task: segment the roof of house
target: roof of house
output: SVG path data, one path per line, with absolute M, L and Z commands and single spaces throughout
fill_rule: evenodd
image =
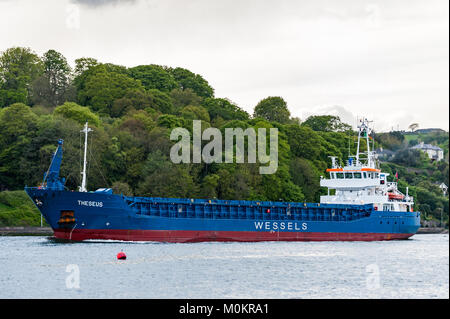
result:
M 416 145 L 411 148 L 414 149 L 419 149 L 426 150 L 431 149 L 429 150 L 444 151 L 439 147 L 434 145 L 428 144 L 424 144 L 423 142 L 421 143 Z

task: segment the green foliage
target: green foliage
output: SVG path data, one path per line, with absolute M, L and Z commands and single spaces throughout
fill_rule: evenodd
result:
M 23 186 L 25 182 L 21 173 L 21 164 L 25 161 L 24 157 L 26 148 L 36 133 L 37 123 L 38 117 L 33 113 L 29 107 L 21 103 L 17 103 L 0 110 L 0 132 L 2 132 L 0 136 L 0 190 L 5 189 L 16 189 Z
M 217 198 L 217 188 L 219 184 L 220 178 L 220 176 L 215 174 L 211 174 L 206 176 L 205 177 L 201 185 L 200 197 L 207 198 Z
M 321 138 L 317 133 L 307 126 L 299 126 L 295 124 L 286 125 L 286 133 L 292 154 L 297 157 L 301 157 L 307 159 L 313 160 L 319 158 L 320 152 Z
M 111 187 L 112 188 L 114 193 L 117 194 L 122 194 L 126 196 L 133 196 L 133 193 L 131 188 L 128 184 L 124 182 L 117 181 L 113 183 Z
M 30 94 L 32 82 L 42 74 L 43 70 L 43 64 L 40 58 L 29 48 L 15 47 L 8 49 L 1 53 L 0 58 L 0 107 L 4 107 L 14 103 L 31 103 Z
M 42 75 L 33 82 L 33 88 L 32 97 L 33 103 L 49 106 L 54 106 L 59 105 L 68 99 L 73 98 L 70 83 L 70 79 L 71 69 L 64 56 L 60 53 L 54 50 L 50 50 L 43 54 L 43 60 L 44 71 Z
M 147 89 L 157 89 L 164 92 L 169 92 L 173 89 L 177 88 L 178 84 L 175 80 L 174 76 L 163 67 L 158 65 L 152 65 L 142 65 L 134 67 L 129 69 L 129 73 L 131 77 L 137 80 L 140 80 L 143 86 Z
M 146 109 L 154 107 L 157 107 L 154 102 L 153 95 L 147 91 L 135 90 L 131 90 L 126 92 L 124 96 L 115 100 L 114 100 L 110 115 L 113 117 L 120 117 L 130 112 L 137 110 Z
M 166 114 L 172 114 L 174 111 L 174 107 L 171 99 L 169 95 L 156 89 L 152 89 L 147 92 L 151 95 L 152 99 L 152 108 Z
M 415 149 L 403 149 L 396 153 L 393 159 L 394 163 L 403 165 L 411 167 L 422 167 L 428 162 L 427 159 L 427 155 L 419 150 Z
M 179 165 L 174 164 L 160 152 L 156 152 L 149 155 L 144 165 L 144 175 L 146 176 L 140 184 L 137 191 L 144 196 L 163 197 L 195 197 L 195 186 L 192 177 L 189 173 L 188 167 L 185 164 Z
M 302 125 L 309 126 L 312 130 L 316 131 L 329 132 L 343 132 L 351 130 L 351 126 L 347 124 L 342 122 L 338 116 L 326 115 L 321 116 L 312 116 L 308 117 L 306 121 L 302 123 Z
M 209 84 L 202 76 L 198 74 L 194 74 L 194 73 L 186 69 L 177 67 L 173 69 L 169 67 L 168 71 L 173 75 L 174 79 L 178 82 L 179 86 L 183 90 L 190 89 L 198 95 L 198 96 L 206 98 L 214 96 L 214 90 Z
M 209 113 L 208 112 L 205 108 L 198 106 L 187 106 L 182 109 L 180 113 L 183 118 L 190 120 L 202 120 L 208 122 L 210 121 Z
M 290 113 L 287 107 L 287 104 L 282 97 L 267 97 L 259 102 L 255 107 L 254 112 L 254 117 L 260 117 L 269 121 L 275 121 L 281 123 L 286 123 L 289 121 Z
M 24 191 L 4 191 L 0 193 L 0 227 L 5 226 L 40 226 L 40 214 L 39 210 L 35 207 L 33 203 L 28 197 Z
M 375 134 L 375 139 L 379 144 L 381 146 L 386 149 L 393 150 L 397 150 L 401 148 L 404 145 L 405 137 L 401 132 L 395 131 L 391 131 L 393 132 L 385 133 Z
M 196 106 L 200 106 L 202 98 L 197 95 L 192 89 L 188 88 L 184 90 L 179 89 L 175 89 L 170 92 L 170 96 L 174 105 L 177 111 L 184 107 L 190 105 Z
M 206 98 L 203 103 L 203 105 L 208 111 L 210 115 L 211 120 L 219 118 L 226 121 L 235 120 L 240 120 L 244 121 L 249 119 L 249 114 L 227 99 L 219 98 Z
M 55 115 L 59 115 L 69 119 L 75 120 L 77 122 L 84 125 L 85 122 L 87 122 L 91 125 L 99 126 L 100 122 L 99 117 L 94 113 L 87 107 L 81 106 L 73 102 L 67 102 L 62 105 L 57 107 L 56 107 L 53 113 Z
M 178 127 L 183 127 L 185 122 L 184 119 L 182 119 L 174 115 L 166 114 L 164 114 L 159 117 L 157 121 L 158 125 L 166 128 L 171 129 Z
M 291 173 L 293 183 L 301 188 L 305 196 L 305 201 L 312 202 L 317 202 L 321 199 L 319 197 L 320 191 L 320 185 L 316 182 L 320 179 L 320 175 L 319 171 L 312 162 L 306 159 L 302 158 L 296 158 L 291 161 L 290 168 L 290 175 Z
M 82 89 L 78 90 L 78 99 L 82 105 L 89 105 L 93 110 L 103 114 L 111 115 L 111 110 L 113 106 L 114 100 L 121 98 L 131 91 L 139 90 L 143 91 L 144 89 L 140 82 L 126 75 L 124 71 L 119 67 L 114 67 L 111 65 L 101 65 L 92 67 L 86 71 L 90 73 L 86 78 Z

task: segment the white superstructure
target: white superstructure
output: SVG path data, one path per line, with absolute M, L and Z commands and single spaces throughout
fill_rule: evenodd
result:
M 350 156 L 345 166 L 341 167 L 336 162 L 336 158 L 332 156 L 332 167 L 326 171 L 329 173 L 329 178 L 321 178 L 320 185 L 328 188 L 328 195 L 320 197 L 320 203 L 346 204 L 374 204 L 375 209 L 382 211 L 413 211 L 413 197 L 408 195 L 408 189 L 406 189 L 406 195 L 402 194 L 397 188 L 397 182 L 388 182 L 387 177 L 389 174 L 381 172 L 377 165 L 375 154 L 370 147 L 371 132 L 368 119 L 360 120 L 357 147 L 357 152 L 355 156 Z M 360 151 L 363 147 L 360 141 L 365 140 L 366 151 Z

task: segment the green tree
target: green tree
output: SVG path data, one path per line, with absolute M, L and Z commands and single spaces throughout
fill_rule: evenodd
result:
M 91 68 L 96 66 L 100 64 L 99 63 L 96 59 L 92 58 L 80 58 L 75 60 L 75 71 L 74 69 L 75 76 L 79 76 L 90 69 Z
M 404 135 L 400 132 L 392 131 L 393 132 L 374 134 L 374 138 L 379 144 L 381 146 L 384 148 L 392 150 L 398 150 L 400 149 L 406 144 Z
M 174 115 L 166 114 L 162 114 L 164 115 L 159 116 L 157 120 L 158 126 L 164 127 L 170 129 L 172 129 L 178 127 L 184 127 L 185 123 L 185 120 Z
M 63 102 L 67 100 L 70 86 L 70 79 L 71 69 L 65 57 L 60 53 L 54 50 L 48 50 L 43 56 L 44 73 L 33 82 L 33 94 L 32 99 L 35 104 L 38 104 L 54 106 L 62 104 Z
M 140 80 L 143 86 L 147 89 L 157 89 L 163 92 L 169 92 L 173 89 L 177 88 L 178 84 L 171 73 L 167 71 L 164 67 L 157 65 L 151 64 L 153 65 L 142 65 L 134 67 L 129 69 L 129 73 L 131 77 L 137 80 Z
M 92 58 L 80 58 L 75 60 L 75 64 L 74 75 L 73 83 L 75 87 L 77 92 L 83 90 L 85 86 L 85 82 L 88 76 L 93 72 L 94 72 L 96 66 L 100 64 L 96 59 Z
M 77 104 L 73 102 L 67 102 L 62 105 L 57 107 L 56 107 L 53 113 L 54 115 L 58 115 L 74 120 L 80 124 L 84 125 L 86 121 L 91 125 L 100 126 L 100 121 L 97 115 L 92 112 L 88 107 L 84 107 Z
M 293 183 L 301 188 L 305 196 L 305 200 L 309 202 L 317 202 L 321 199 L 319 198 L 320 190 L 320 173 L 315 167 L 313 163 L 305 159 L 301 158 L 294 158 L 290 164 L 290 174 L 292 178 Z
M 21 165 L 25 160 L 24 154 L 27 147 L 36 133 L 37 123 L 38 118 L 29 107 L 21 103 L 16 103 L 0 110 L 0 190 L 5 189 L 16 189 L 21 188 L 25 185 L 24 173 L 21 169 Z
M 143 91 L 144 89 L 140 82 L 120 72 L 120 67 L 112 68 L 111 65 L 99 65 L 89 69 L 90 74 L 87 77 L 84 84 L 84 88 L 78 91 L 78 99 L 82 105 L 89 105 L 93 110 L 103 114 L 107 114 L 110 115 L 113 104 L 115 100 L 123 97 L 130 91 L 139 90 Z
M 242 120 L 244 121 L 249 119 L 249 114 L 227 99 L 219 98 L 206 98 L 202 104 L 208 111 L 212 121 L 218 117 L 222 118 L 224 120 Z
M 404 149 L 397 152 L 396 152 L 392 160 L 394 163 L 401 164 L 412 167 L 421 167 L 425 165 L 423 164 L 428 162 L 428 158 L 427 155 L 419 150 L 415 149 Z
M 115 181 L 111 187 L 112 188 L 114 193 L 117 194 L 122 194 L 126 196 L 133 196 L 133 193 L 131 187 L 125 182 Z
M 170 94 L 174 107 L 178 110 L 182 109 L 184 107 L 189 105 L 200 106 L 202 98 L 199 97 L 192 89 L 188 88 L 184 90 L 178 88 L 171 91 Z
M 196 192 L 195 185 L 186 165 L 178 164 L 174 164 L 165 156 L 159 152 L 149 154 L 143 170 L 142 182 L 139 184 L 138 193 L 143 196 L 164 197 L 193 197 Z
M 307 118 L 308 119 L 301 124 L 308 126 L 315 131 L 330 132 L 345 132 L 351 130 L 351 126 L 347 124 L 342 122 L 338 116 L 328 115 L 321 115 L 319 116 L 311 116 Z
M 30 102 L 32 82 L 42 74 L 43 70 L 43 64 L 39 57 L 29 48 L 15 47 L 5 50 L 0 56 L 0 107 L 4 107 L 17 102 L 24 103 L 28 103 Z
M 256 165 L 248 164 L 220 164 L 215 176 L 219 176 L 219 182 L 216 188 L 217 193 L 217 197 L 221 199 L 240 200 L 250 199 L 252 195 L 254 185 L 258 185 L 261 181 L 261 175 L 256 173 Z M 257 198 L 258 196 L 253 197 Z
M 174 111 L 174 107 L 171 99 L 169 95 L 156 89 L 151 89 L 147 92 L 151 95 L 152 99 L 152 108 L 161 112 L 161 113 L 168 114 L 172 114 Z
M 141 90 L 137 89 L 135 90 L 130 90 L 126 92 L 124 96 L 118 99 L 114 100 L 111 110 L 110 116 L 115 117 L 120 117 L 131 111 L 136 110 L 140 110 L 154 107 L 156 105 L 154 101 L 153 95 L 146 91 Z
M 200 197 L 207 198 L 217 198 L 217 190 L 216 190 L 218 186 L 220 178 L 220 176 L 215 174 L 212 174 L 205 176 L 201 184 Z
M 287 107 L 287 104 L 282 97 L 267 97 L 259 102 L 255 107 L 254 112 L 254 117 L 260 117 L 269 121 L 275 121 L 281 123 L 286 123 L 289 121 L 290 113 Z
M 191 106 L 191 105 L 183 108 L 180 113 L 183 118 L 190 120 L 202 120 L 207 122 L 211 121 L 208 113 L 206 109 L 200 106 Z
M 204 78 L 200 74 L 195 74 L 189 70 L 177 67 L 178 68 L 168 68 L 168 71 L 173 75 L 174 79 L 178 82 L 179 86 L 182 90 L 189 88 L 193 90 L 198 96 L 206 98 L 207 97 L 214 97 L 214 90 Z
M 285 126 L 286 133 L 290 147 L 291 152 L 294 156 L 298 157 L 302 157 L 307 159 L 314 160 L 318 158 L 320 154 L 320 150 L 321 140 L 320 136 L 308 126 L 300 126 L 296 124 L 291 124 Z

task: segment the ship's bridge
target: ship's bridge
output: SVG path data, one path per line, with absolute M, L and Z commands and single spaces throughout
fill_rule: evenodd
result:
M 377 187 L 386 183 L 386 177 L 390 174 L 381 173 L 379 169 L 372 168 L 368 167 L 358 167 L 350 166 L 352 167 L 336 168 L 326 169 L 329 174 L 329 179 L 322 178 L 320 182 L 320 186 L 334 189 L 360 189 Z

